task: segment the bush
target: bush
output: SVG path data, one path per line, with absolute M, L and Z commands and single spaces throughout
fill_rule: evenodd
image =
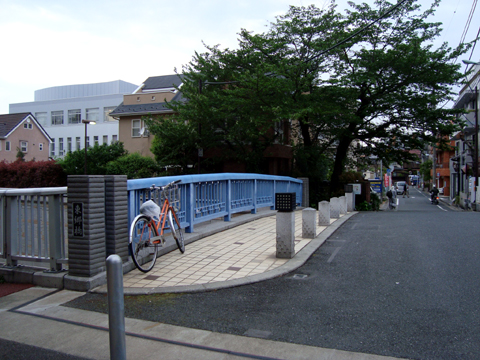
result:
M 143 178 L 154 177 L 159 175 L 160 169 L 156 162 L 152 158 L 148 157 L 144 157 L 137 153 L 125 155 L 113 161 L 109 162 L 106 166 L 106 173 L 112 175 L 127 175 L 127 179 Z
M 366 201 L 365 201 L 357 205 L 356 206 L 356 211 L 371 211 L 372 209 L 371 205 Z
M 0 187 L 13 188 L 24 188 L 47 187 L 51 187 L 66 186 L 67 182 L 67 177 L 61 166 L 54 161 L 28 161 L 18 160 L 9 164 L 5 161 L 0 162 Z
M 379 211 L 381 203 L 381 200 L 379 195 L 375 192 L 371 192 L 370 196 L 371 200 L 371 210 L 375 211 Z
M 89 147 L 87 150 L 87 173 L 90 175 L 103 175 L 107 174 L 106 167 L 107 163 L 129 153 L 125 150 L 122 142 L 115 142 L 109 145 L 105 144 L 100 145 L 96 143 L 94 147 Z M 68 175 L 83 175 L 85 172 L 85 150 L 83 149 L 68 153 L 63 159 L 56 160 L 62 167 Z

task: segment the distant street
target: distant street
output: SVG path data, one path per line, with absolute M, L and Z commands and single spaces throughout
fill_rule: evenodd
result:
M 214 331 L 351 351 L 415 359 L 480 359 L 480 314 L 478 308 L 480 293 L 480 213 L 455 211 L 444 205 L 436 206 L 430 204 L 428 197 L 413 188 L 409 199 L 400 197 L 397 211 L 365 212 L 359 213 L 342 226 L 310 259 L 305 265 L 289 275 L 256 284 L 205 293 L 174 295 L 153 295 L 138 297 L 126 297 L 126 316 Z M 93 309 L 105 301 L 105 296 L 87 293 L 75 306 Z

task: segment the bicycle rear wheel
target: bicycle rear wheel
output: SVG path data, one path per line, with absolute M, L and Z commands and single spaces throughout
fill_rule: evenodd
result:
M 183 229 L 181 229 L 180 224 L 176 215 L 173 209 L 168 210 L 168 219 L 169 225 L 172 235 L 175 239 L 177 246 L 181 253 L 185 253 L 185 247 Z
M 135 219 L 130 228 L 129 249 L 134 263 L 139 270 L 146 273 L 152 269 L 155 264 L 157 255 L 157 244 L 153 244 L 150 239 L 158 235 L 156 228 L 146 216 L 140 216 Z

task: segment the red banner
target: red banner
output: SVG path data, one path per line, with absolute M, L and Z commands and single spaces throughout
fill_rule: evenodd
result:
M 391 184 L 390 186 L 390 177 L 387 173 L 386 175 L 385 173 L 384 178 L 385 187 L 386 189 L 390 188 Z

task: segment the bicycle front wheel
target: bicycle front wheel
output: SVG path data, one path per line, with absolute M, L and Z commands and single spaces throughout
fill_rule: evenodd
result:
M 151 238 L 158 236 L 156 228 L 146 216 L 138 216 L 132 224 L 130 228 L 129 249 L 134 263 L 139 270 L 145 273 L 151 270 L 155 264 L 157 255 L 157 244 L 152 244 Z
M 176 215 L 173 209 L 168 210 L 168 219 L 169 225 L 172 235 L 175 239 L 177 246 L 181 253 L 185 253 L 185 247 L 183 229 L 181 229 L 180 224 Z

